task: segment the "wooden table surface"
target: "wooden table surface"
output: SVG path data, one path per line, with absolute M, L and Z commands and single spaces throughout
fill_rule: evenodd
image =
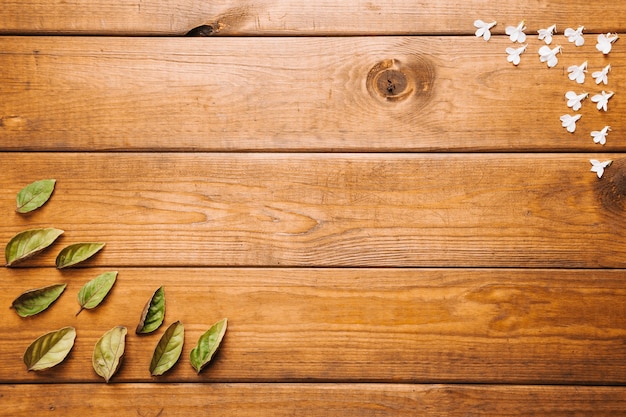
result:
M 626 39 L 617 40 L 608 56 L 595 49 L 597 34 L 626 32 L 626 8 L 618 1 L 469 1 L 349 0 L 298 1 L 89 0 L 0 0 L 0 241 L 6 243 L 21 230 L 56 226 L 66 232 L 51 248 L 16 267 L 0 268 L 0 415 L 177 416 L 626 416 L 626 411 L 626 130 Z M 185 325 L 185 344 L 178 365 L 161 377 L 150 376 L 150 358 L 165 325 L 153 335 L 139 336 L 133 332 L 146 301 L 160 285 L 166 292 L 166 324 L 179 320 Z M 65 362 L 42 372 L 27 371 L 21 356 L 38 335 L 66 326 L 77 328 L 76 344 Z M 90 359 L 95 342 L 113 326 L 129 327 L 124 364 L 107 385 L 94 371 Z M 9 306 L 23 291 L 61 282 L 68 283 L 64 295 L 44 313 L 21 319 Z M 188 357 L 199 336 L 212 324 L 227 316 L 230 325 L 215 359 L 198 375 Z M 119 272 L 117 282 L 103 304 L 76 317 L 78 289 L 88 280 L 111 269 Z M 28 182 L 56 178 L 56 188 L 48 204 L 28 215 L 15 213 L 15 196 Z M 106 242 L 105 250 L 75 269 L 56 270 L 53 260 L 62 246 L 85 241 Z M 539 61 L 537 29 L 558 25 L 552 46 L 563 46 L 554 69 Z M 504 29 L 525 20 L 528 46 L 517 67 L 507 61 L 506 47 L 514 47 Z M 498 22 L 488 43 L 474 35 L 476 19 Z M 590 93 L 578 112 L 567 107 L 564 94 L 570 90 Z M 565 28 L 584 26 L 585 45 L 576 48 L 563 34 Z M 583 85 L 568 79 L 568 67 L 588 61 L 588 71 Z M 604 90 L 616 93 L 601 112 L 590 98 Z M 573 134 L 560 125 L 563 114 L 582 114 Z M 613 161 L 600 179 L 590 170 L 593 159 Z M 591 74 L 611 64 L 607 85 L 596 84 Z M 611 126 L 605 145 L 594 143 L 590 132 Z

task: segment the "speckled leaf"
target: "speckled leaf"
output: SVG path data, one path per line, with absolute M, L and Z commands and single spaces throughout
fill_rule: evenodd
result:
M 46 228 L 42 229 L 31 229 L 23 231 L 14 236 L 7 244 L 5 248 L 5 257 L 7 266 L 12 266 L 17 263 L 33 256 L 42 251 L 52 244 L 64 231 L 59 229 L 51 228 Z
M 161 375 L 171 369 L 179 359 L 183 348 L 184 340 L 184 329 L 183 325 L 180 321 L 176 321 L 168 327 L 159 341 L 155 349 L 150 366 L 150 371 L 153 376 Z
M 115 284 L 118 272 L 116 271 L 112 271 L 110 272 L 106 272 L 89 281 L 79 290 L 78 297 L 78 302 L 81 307 L 79 311 L 75 314 L 78 315 L 84 309 L 90 309 L 94 308 L 100 304 L 108 294 L 114 284 Z
M 98 375 L 104 378 L 107 383 L 115 374 L 118 370 L 121 364 L 125 349 L 125 338 L 127 334 L 127 328 L 123 326 L 117 326 L 108 331 L 99 339 L 94 348 L 92 359 L 93 368 Z
M 56 258 L 56 265 L 59 269 L 72 266 L 84 261 L 91 257 L 101 250 L 105 245 L 105 243 L 88 242 L 84 243 L 76 243 L 63 248 Z
M 191 364 L 196 370 L 199 374 L 203 368 L 210 362 L 214 354 L 217 350 L 222 340 L 227 328 L 227 319 L 225 318 L 216 323 L 206 332 L 199 338 L 197 346 L 192 349 L 190 353 L 190 358 Z
M 159 287 L 155 292 L 145 306 L 143 310 L 138 324 L 136 330 L 136 334 L 144 334 L 153 332 L 160 327 L 163 322 L 165 315 L 165 296 L 163 287 Z
M 15 309 L 17 314 L 22 317 L 28 317 L 39 313 L 47 309 L 52 303 L 58 299 L 65 289 L 67 284 L 63 283 L 64 284 L 56 284 L 27 291 L 22 294 L 13 301 L 11 308 Z
M 55 179 L 47 179 L 33 182 L 19 191 L 16 197 L 17 213 L 27 213 L 37 209 L 47 202 L 53 192 L 56 181 Z
M 41 336 L 31 343 L 24 354 L 23 360 L 26 365 L 28 370 L 38 371 L 50 368 L 62 362 L 72 349 L 76 336 L 76 331 L 74 327 L 66 327 L 59 330 L 47 333 Z

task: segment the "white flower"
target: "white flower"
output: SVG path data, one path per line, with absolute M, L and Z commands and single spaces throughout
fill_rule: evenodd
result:
M 598 35 L 597 40 L 596 49 L 606 55 L 610 52 L 612 47 L 612 43 L 618 39 L 618 35 L 616 34 L 611 37 L 611 33 L 607 33 L 606 35 L 602 34 Z
M 595 80 L 596 84 L 604 83 L 605 85 L 608 84 L 608 73 L 611 69 L 611 65 L 609 63 L 608 65 L 604 67 L 601 71 L 597 71 L 592 73 L 592 76 Z
M 598 143 L 602 145 L 606 144 L 606 137 L 608 133 L 611 129 L 610 130 L 610 126 L 606 126 L 600 131 L 592 131 L 591 133 L 594 143 Z
M 573 28 L 569 28 L 565 29 L 564 34 L 568 39 L 570 43 L 571 42 L 575 43 L 576 46 L 581 46 L 584 44 L 584 40 L 582 32 L 583 32 L 584 28 L 583 26 L 579 26 L 578 29 L 574 30 Z
M 520 56 L 526 49 L 528 45 L 529 44 L 526 44 L 518 48 L 507 47 L 506 50 L 507 55 L 508 53 L 507 60 L 507 61 L 517 66 L 520 62 L 521 59 Z
M 573 81 L 575 80 L 578 84 L 583 84 L 585 79 L 585 73 L 587 72 L 587 68 L 588 62 L 586 61 L 579 66 L 575 65 L 569 66 L 567 70 L 569 74 L 569 79 Z
M 506 27 L 505 32 L 509 37 L 512 42 L 524 43 L 526 39 L 526 35 L 523 31 L 527 28 L 524 26 L 525 22 L 521 21 L 517 27 L 511 26 Z
M 548 67 L 552 68 L 556 66 L 558 62 L 558 58 L 556 56 L 557 53 L 561 52 L 561 46 L 557 46 L 551 50 L 549 47 L 544 45 L 539 49 L 540 61 L 542 62 L 546 62 Z
M 582 116 L 581 114 L 577 114 L 573 116 L 572 116 L 568 114 L 560 116 L 560 119 L 562 123 L 562 127 L 566 128 L 568 132 L 572 133 L 575 131 L 576 127 L 576 123 Z
M 484 40 L 487 41 L 490 39 L 491 35 L 490 29 L 496 25 L 498 23 L 495 21 L 489 23 L 483 21 L 479 19 L 474 21 L 474 25 L 477 29 L 475 33 L 475 36 L 479 37 L 483 37 Z
M 597 106 L 596 106 L 598 110 L 604 110 L 606 113 L 607 109 L 608 101 L 614 94 L 612 91 L 608 92 L 603 91 L 599 94 L 594 95 L 591 99 L 593 102 L 597 103 Z
M 610 166 L 612 162 L 612 160 L 602 161 L 602 162 L 591 158 L 590 162 L 592 165 L 591 172 L 595 172 L 596 173 L 598 178 L 602 178 L 605 168 L 606 168 Z
M 565 95 L 566 99 L 568 100 L 567 102 L 567 106 L 572 108 L 572 110 L 576 111 L 580 109 L 582 105 L 581 101 L 588 97 L 588 93 L 584 92 L 586 93 L 577 94 L 573 91 L 568 91 Z
M 538 39 L 540 40 L 544 40 L 545 44 L 547 45 L 551 44 L 553 38 L 553 34 L 557 33 L 556 32 L 556 24 L 554 24 L 545 29 L 539 29 L 538 32 Z

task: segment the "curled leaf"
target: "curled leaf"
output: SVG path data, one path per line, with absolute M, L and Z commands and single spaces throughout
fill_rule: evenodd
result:
M 11 308 L 15 309 L 16 313 L 21 317 L 28 317 L 39 313 L 45 310 L 57 299 L 58 299 L 65 289 L 67 284 L 62 283 L 30 290 L 22 294 L 13 301 Z
M 159 287 L 155 292 L 145 306 L 143 310 L 138 324 L 136 330 L 136 334 L 144 334 L 153 332 L 160 327 L 163 322 L 165 315 L 165 296 L 163 287 Z
M 28 370 L 38 371 L 50 368 L 62 362 L 70 352 L 74 344 L 76 335 L 76 331 L 74 327 L 66 327 L 59 330 L 47 333 L 41 336 L 31 343 L 25 352 L 23 358 Z
M 180 321 L 176 321 L 169 326 L 166 330 L 155 348 L 153 356 L 150 365 L 150 371 L 153 376 L 161 375 L 171 369 L 179 359 L 181 354 L 184 342 L 184 329 L 183 325 Z
M 108 331 L 99 339 L 94 348 L 92 359 L 93 368 L 98 375 L 104 378 L 107 383 L 118 370 L 121 364 L 125 349 L 125 338 L 127 334 L 127 328 L 123 326 L 117 326 Z
M 212 327 L 200 337 L 198 341 L 197 346 L 192 349 L 190 353 L 190 358 L 191 364 L 198 373 L 208 364 L 217 350 L 223 338 L 227 328 L 227 317 L 210 326 Z
M 94 255 L 102 249 L 105 245 L 105 243 L 88 242 L 86 243 L 78 243 L 70 245 L 62 249 L 61 251 L 57 256 L 56 261 L 56 265 L 59 269 L 72 266 L 86 260 Z
M 5 248 L 5 257 L 7 266 L 12 266 L 17 263 L 33 256 L 42 251 L 53 243 L 64 231 L 59 229 L 51 228 L 33 229 L 23 231 L 14 236 L 7 244 Z
M 77 315 L 84 309 L 92 309 L 99 305 L 107 295 L 115 283 L 118 272 L 116 271 L 110 271 L 112 272 L 107 272 L 100 275 L 83 285 L 78 294 L 78 302 L 80 306 L 80 310 L 75 314 Z
M 55 179 L 47 179 L 36 181 L 28 185 L 18 192 L 16 199 L 17 209 L 15 210 L 19 213 L 27 213 L 37 209 L 47 202 L 53 192 L 56 181 Z

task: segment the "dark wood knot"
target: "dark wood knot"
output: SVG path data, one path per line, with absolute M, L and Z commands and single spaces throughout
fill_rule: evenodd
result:
M 434 66 L 429 61 L 422 57 L 418 56 L 412 56 L 405 62 L 398 59 L 386 59 L 376 64 L 368 73 L 366 82 L 368 90 L 371 96 L 380 101 L 396 103 L 405 101 L 410 99 L 418 103 L 425 104 L 432 96 L 435 73 Z

